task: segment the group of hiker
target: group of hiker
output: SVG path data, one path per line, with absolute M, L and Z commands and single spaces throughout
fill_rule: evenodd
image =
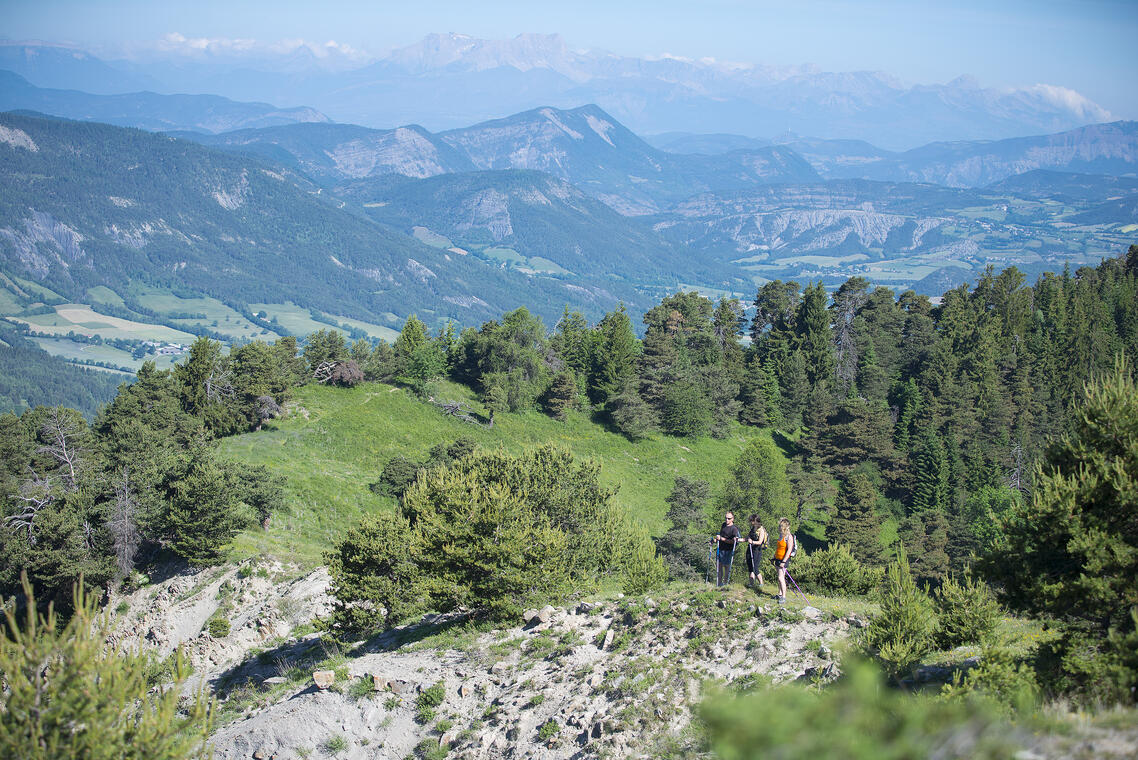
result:
M 750 583 L 756 583 L 760 589 L 765 585 L 762 572 L 763 554 L 769 543 L 769 536 L 758 515 L 753 513 L 749 518 L 750 530 L 745 539 L 735 523 L 733 511 L 725 513 L 725 521 L 712 541 L 717 588 L 728 585 L 735 554 L 741 544 L 745 545 L 745 554 Z M 781 518 L 778 523 L 779 535 L 771 562 L 775 565 L 778 588 L 777 602 L 784 605 L 787 591 L 786 583 L 788 566 L 797 549 L 797 542 L 790 530 L 790 524 L 788 518 Z

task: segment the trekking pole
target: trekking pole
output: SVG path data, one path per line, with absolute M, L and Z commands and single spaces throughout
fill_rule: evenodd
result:
M 725 585 L 730 585 L 732 572 L 733 562 L 734 553 L 735 553 L 738 541 L 738 537 L 734 541 L 729 559 L 727 579 Z
M 706 579 L 708 583 L 712 583 L 712 573 L 716 570 L 715 565 L 715 543 L 713 539 L 709 547 L 709 564 Z M 718 579 L 716 575 L 716 584 Z
M 805 601 L 809 602 L 808 598 L 801 590 L 796 582 L 791 575 L 788 570 L 785 570 L 786 577 L 790 579 L 794 587 L 798 593 L 802 596 Z

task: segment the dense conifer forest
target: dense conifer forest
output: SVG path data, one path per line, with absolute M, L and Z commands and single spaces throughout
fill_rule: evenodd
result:
M 22 596 L 21 571 L 34 583 L 37 603 L 69 613 L 72 585 L 81 575 L 90 588 L 129 587 L 159 557 L 201 566 L 222 561 L 234 535 L 267 522 L 281 503 L 281 480 L 262 467 L 236 463 L 218 453 L 218 439 L 260 429 L 284 413 L 295 390 L 308 382 L 343 387 L 374 381 L 402 386 L 445 411 L 490 426 L 496 416 L 537 408 L 558 420 L 577 408 L 630 441 L 656 436 L 696 439 L 752 430 L 737 462 L 724 464 L 726 489 L 713 500 L 706 481 L 679 477 L 667 501 L 669 529 L 650 543 L 611 505 L 594 467 L 552 447 L 518 457 L 477 451 L 468 441 L 436 448 L 424 463 L 399 457 L 386 463 L 374 487 L 396 496 L 398 509 L 345 530 L 327 555 L 339 608 L 326 624 L 330 633 L 389 626 L 424 609 L 466 609 L 492 618 L 517 613 L 519 602 L 616 580 L 633 592 L 699 574 L 707 555 L 701 536 L 717 524 L 712 510 L 757 511 L 768 526 L 787 515 L 804 546 L 797 572 L 805 583 L 842 593 L 880 593 L 902 621 L 944 602 L 939 629 L 914 620 L 921 641 L 952 640 L 952 612 L 964 603 L 994 604 L 987 585 L 972 586 L 977 571 L 1010 608 L 1055 621 L 1062 633 L 1034 666 L 1051 692 L 1123 700 L 1138 671 L 1127 657 L 1133 642 L 1135 426 L 1134 363 L 1138 353 L 1138 245 L 1126 255 L 1075 271 L 1043 275 L 1030 286 L 1013 267 L 945 293 L 939 302 L 850 279 L 831 295 L 819 284 L 773 281 L 758 288 L 749 322 L 742 303 L 679 291 L 643 314 L 643 340 L 623 307 L 592 324 L 568 308 L 551 331 L 524 307 L 475 328 L 430 330 L 411 316 L 394 342 L 348 341 L 335 330 L 225 349 L 204 336 L 170 372 L 147 365 L 89 422 L 75 409 L 46 405 L 0 418 L 0 494 L 5 505 L 0 547 L 0 594 Z M 502 551 L 525 558 L 515 573 L 488 585 L 479 524 L 513 526 Z M 925 652 L 917 645 L 898 655 L 898 632 L 869 630 L 866 642 L 897 678 Z M 483 408 L 448 407 L 429 395 L 438 377 L 468 385 Z M 438 553 L 451 545 L 474 546 L 468 558 L 449 562 Z M 543 585 L 529 575 L 551 562 L 564 572 Z M 466 499 L 461 495 L 486 492 L 498 499 Z

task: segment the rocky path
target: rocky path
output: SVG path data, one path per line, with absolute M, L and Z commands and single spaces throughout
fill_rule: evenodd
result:
M 413 626 L 364 645 L 347 657 L 330 659 L 332 686 L 321 690 L 306 672 L 269 676 L 254 685 L 252 672 L 238 675 L 248 683 L 239 698 L 240 717 L 215 734 L 217 758 L 402 758 L 446 747 L 457 758 L 520 758 L 627 757 L 650 751 L 655 743 L 682 735 L 707 681 L 725 683 L 746 679 L 830 678 L 837 674 L 831 646 L 861 619 L 837 619 L 811 607 L 798 612 L 757 604 L 753 596 L 742 593 L 689 593 L 658 601 L 641 598 L 530 611 L 526 625 L 481 633 L 455 646 L 430 647 L 431 639 L 398 647 L 396 639 L 415 635 Z M 433 688 L 441 703 L 424 710 Z M 440 622 L 428 617 L 424 624 L 437 627 Z

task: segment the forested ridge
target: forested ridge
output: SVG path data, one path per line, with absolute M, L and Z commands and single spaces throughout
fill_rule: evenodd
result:
M 19 573 L 26 570 L 41 600 L 66 607 L 72 582 L 82 573 L 93 587 L 116 586 L 161 555 L 200 565 L 221 561 L 233 535 L 263 523 L 280 504 L 280 482 L 263 469 L 228 461 L 217 454 L 217 439 L 271 425 L 298 386 L 310 382 L 348 386 L 371 380 L 398 384 L 433 402 L 430 382 L 444 376 L 471 386 L 483 408 L 446 408 L 487 426 L 498 415 L 539 407 L 558 420 L 578 408 L 632 440 L 652 436 L 723 436 L 741 428 L 750 440 L 734 464 L 724 463 L 725 488 L 711 505 L 706 483 L 679 478 L 668 502 L 673 530 L 658 539 L 655 553 L 637 541 L 624 541 L 617 569 L 632 590 L 658 583 L 664 566 L 679 579 L 707 554 L 680 535 L 707 535 L 711 506 L 759 512 L 768 525 L 787 515 L 804 544 L 802 575 L 812 577 L 808 557 L 847 552 L 867 590 L 880 582 L 884 564 L 907 553 L 917 580 L 947 589 L 980 556 L 1010 604 L 1069 621 L 1072 632 L 1054 652 L 1071 684 L 1083 688 L 1102 674 L 1090 666 L 1075 674 L 1069 664 L 1088 651 L 1118 652 L 1102 642 L 1135 634 L 1125 613 L 1133 584 L 1134 529 L 1095 521 L 1104 507 L 1134 518 L 1126 440 L 1105 465 L 1103 485 L 1086 500 L 1069 463 L 1095 460 L 1095 437 L 1125 436 L 1134 409 L 1132 369 L 1138 350 L 1138 245 L 1125 256 L 1071 272 L 1044 275 L 1029 287 L 1017 270 L 989 271 L 974 286 L 948 291 L 939 303 L 850 279 L 831 297 L 820 284 L 771 282 L 758 289 L 749 325 L 740 302 L 679 291 L 643 314 L 644 339 L 637 339 L 628 311 L 618 308 L 593 325 L 567 309 L 551 332 L 524 307 L 461 333 L 448 326 L 431 335 L 423 321 L 410 317 L 395 343 L 346 340 L 334 330 L 314 333 L 300 349 L 293 338 L 250 343 L 229 351 L 204 336 L 171 372 L 147 365 L 89 425 L 74 409 L 44 407 L 0 418 L 0 484 L 5 512 L 0 549 L 0 592 L 19 595 Z M 428 462 L 388 461 L 376 485 L 399 496 L 399 512 L 353 529 L 328 555 L 344 608 L 329 624 L 377 625 L 375 616 L 359 618 L 354 601 L 382 601 L 387 626 L 424 603 L 480 609 L 491 615 L 516 608 L 519 593 L 544 593 L 524 572 L 494 589 L 446 564 L 408 569 L 405 556 L 387 556 L 392 575 L 361 584 L 335 560 L 357 542 L 361 552 L 386 550 L 392 540 L 425 542 L 436 534 L 428 526 L 503 519 L 510 525 L 544 525 L 538 556 L 569 562 L 552 592 L 604 576 L 598 524 L 623 525 L 592 470 L 555 452 L 498 460 L 458 442 L 434 452 Z M 1059 536 L 1094 536 L 1089 546 L 1071 545 L 1064 561 L 1077 564 L 1095 556 L 1106 586 L 1093 588 L 1095 609 L 1113 606 L 1120 614 L 1088 615 L 1060 594 L 1051 605 L 1011 581 L 1025 569 L 1009 550 L 1030 537 L 1015 528 L 1050 510 L 1047 494 L 1061 492 L 1084 523 L 1056 525 Z M 504 506 L 463 500 L 462 492 L 502 488 Z M 1114 422 L 1093 410 L 1117 408 L 1123 433 L 1101 432 Z M 549 461 L 574 478 L 548 483 Z M 590 498 L 563 501 L 569 483 Z M 1106 384 L 1088 396 L 1087 384 Z

